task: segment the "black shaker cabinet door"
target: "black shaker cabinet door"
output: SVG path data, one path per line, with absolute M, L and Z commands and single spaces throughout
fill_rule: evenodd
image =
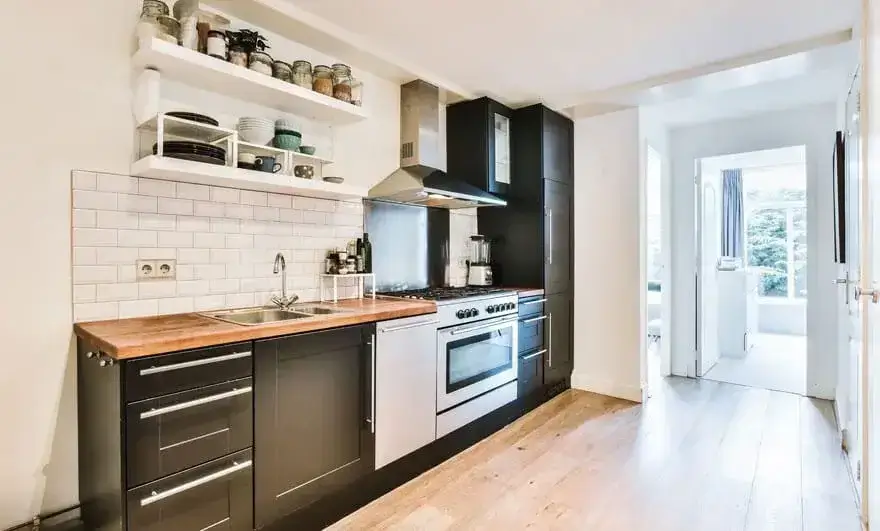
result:
M 545 108 L 544 113 L 542 146 L 543 152 L 543 174 L 544 178 L 567 184 L 573 184 L 573 122 L 569 119 L 550 110 Z
M 291 514 L 351 483 L 374 469 L 374 436 L 370 428 L 372 409 L 373 325 L 343 328 L 255 342 L 255 452 L 258 456 L 255 472 L 255 519 L 258 528 Z
M 545 242 L 544 248 L 545 276 L 544 288 L 547 294 L 561 293 L 570 291 L 573 287 L 572 278 L 572 197 L 571 186 L 559 183 L 555 181 L 545 180 L 544 236 Z
M 569 378 L 573 369 L 572 321 L 573 319 L 572 300 L 570 293 L 548 295 L 545 310 L 548 316 L 547 323 L 547 335 L 548 339 L 546 347 L 549 351 L 545 354 L 544 381 L 545 385 L 552 385 Z

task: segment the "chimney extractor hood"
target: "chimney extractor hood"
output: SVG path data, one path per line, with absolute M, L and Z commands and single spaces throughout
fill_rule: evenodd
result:
M 506 206 L 506 201 L 465 182 L 449 176 L 436 168 L 439 164 L 439 88 L 420 80 L 416 80 L 401 86 L 401 108 L 400 112 L 401 126 L 401 166 L 369 191 L 368 198 L 392 202 L 450 209 L 489 206 Z

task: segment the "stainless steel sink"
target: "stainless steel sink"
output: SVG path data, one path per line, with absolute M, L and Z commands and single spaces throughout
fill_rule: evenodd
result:
M 203 316 L 240 325 L 250 326 L 312 317 L 315 315 L 292 310 L 285 310 L 278 308 L 247 308 L 245 309 L 227 310 L 202 313 Z
M 348 310 L 344 310 L 309 304 L 310 305 L 294 305 L 290 307 L 292 311 L 314 315 L 329 315 L 333 314 L 346 313 Z

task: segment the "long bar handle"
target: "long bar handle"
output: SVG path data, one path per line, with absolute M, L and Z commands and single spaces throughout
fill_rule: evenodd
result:
M 548 229 L 548 239 L 546 243 L 547 255 L 546 261 L 548 265 L 552 265 L 553 243 L 553 223 L 552 221 L 553 213 L 551 208 L 547 207 L 546 210 L 546 221 Z
M 439 324 L 439 319 L 429 321 L 423 321 L 415 323 L 393 327 L 385 328 L 380 328 L 379 331 L 383 333 L 388 333 L 403 330 L 414 328 L 426 325 Z
M 548 320 L 548 334 L 547 339 L 548 347 L 547 352 L 548 350 L 548 366 L 552 369 L 552 313 L 547 314 Z
M 153 491 L 150 496 L 141 499 L 140 506 L 144 507 L 170 497 L 187 491 L 202 485 L 209 483 L 250 467 L 253 461 L 249 460 L 240 463 L 235 463 L 231 466 L 222 470 L 207 475 L 164 491 L 160 492 Z
M 154 366 L 140 370 L 139 374 L 143 376 L 178 370 L 211 364 L 248 357 L 252 355 L 251 351 L 241 352 L 184 362 L 160 366 Z
M 451 335 L 457 335 L 483 329 L 492 327 L 500 324 L 504 324 L 511 323 L 517 321 L 516 317 L 511 319 L 495 321 L 477 326 L 458 329 L 451 331 Z
M 371 433 L 375 433 L 376 396 L 376 335 L 372 333 L 371 340 L 371 389 L 370 394 L 371 398 L 370 417 L 367 421 L 370 425 L 370 429 Z
M 522 323 L 525 324 L 530 324 L 539 321 L 547 319 L 548 317 L 547 315 L 544 315 L 537 317 L 523 320 Z
M 521 302 L 520 305 L 521 306 L 536 304 L 539 304 L 547 302 L 547 298 L 544 298 L 536 300 L 533 301 Z
M 140 419 L 146 419 L 163 415 L 169 413 L 187 409 L 241 395 L 249 393 L 253 390 L 251 385 L 246 387 L 233 389 L 229 391 L 185 402 L 183 402 L 160 408 L 150 410 L 140 413 Z
M 548 352 L 548 349 L 543 349 L 541 350 L 536 352 L 532 354 L 519 358 L 523 361 L 531 360 Z

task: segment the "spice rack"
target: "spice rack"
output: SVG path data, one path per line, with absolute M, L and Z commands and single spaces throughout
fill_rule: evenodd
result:
M 324 282 L 328 279 L 332 279 L 332 302 L 338 302 L 338 283 L 339 279 L 355 278 L 358 279 L 358 298 L 365 298 L 366 294 L 365 289 L 366 279 L 370 279 L 371 291 L 371 298 L 376 299 L 376 285 L 374 273 L 353 273 L 351 274 L 320 274 L 321 281 L 320 298 L 321 302 L 328 302 L 324 296 Z

